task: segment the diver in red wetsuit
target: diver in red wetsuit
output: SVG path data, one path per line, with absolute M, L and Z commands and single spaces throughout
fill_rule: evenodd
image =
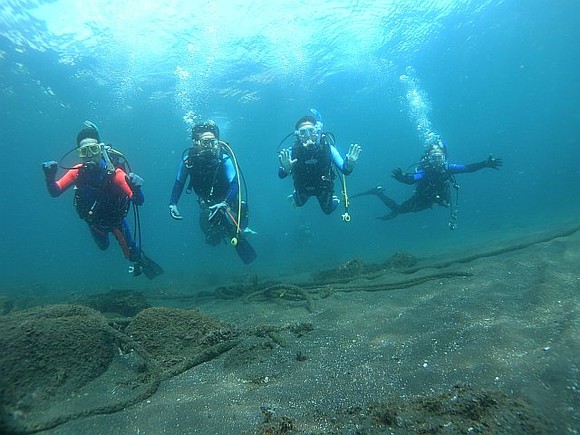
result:
M 141 248 L 133 236 L 126 219 L 131 203 L 137 206 L 143 205 L 144 197 L 141 187 L 144 179 L 133 173 L 127 174 L 122 166 L 113 164 L 110 154 L 122 156 L 119 152 L 100 142 L 98 130 L 92 123 L 86 122 L 88 126 L 77 134 L 77 152 L 82 162 L 69 169 L 60 179 L 56 180 L 58 165 L 57 161 L 49 161 L 42 164 L 48 191 L 52 197 L 57 197 L 74 185 L 75 189 L 74 205 L 80 218 L 87 223 L 91 234 L 98 247 L 103 251 L 109 247 L 109 233 L 113 233 L 119 243 L 125 257 L 134 264 L 129 270 L 136 276 L 142 272 L 150 279 L 163 272 L 160 267 L 142 253 Z

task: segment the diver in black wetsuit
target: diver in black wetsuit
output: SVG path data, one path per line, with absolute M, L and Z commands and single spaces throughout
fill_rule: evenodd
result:
M 423 211 L 436 205 L 451 207 L 451 186 L 458 188 L 454 178 L 455 174 L 475 172 L 485 168 L 499 169 L 503 164 L 502 159 L 490 156 L 482 162 L 467 164 L 448 163 L 446 146 L 439 140 L 425 151 L 417 168 L 414 172 L 404 173 L 401 168 L 394 169 L 391 176 L 403 184 L 415 185 L 415 192 L 410 198 L 400 204 L 385 194 L 381 185 L 367 191 L 353 195 L 350 199 L 367 195 L 375 195 L 392 211 L 388 214 L 378 219 L 389 220 L 400 214 Z M 455 228 L 456 211 L 452 209 L 452 216 L 450 225 L 451 230 Z

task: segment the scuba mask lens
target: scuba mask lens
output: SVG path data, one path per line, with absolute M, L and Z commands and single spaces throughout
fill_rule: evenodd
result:
M 197 141 L 196 151 L 199 156 L 206 157 L 217 156 L 219 149 L 219 140 L 216 138 L 204 138 L 206 139 L 201 139 Z
M 317 141 L 318 137 L 318 132 L 316 128 L 314 127 L 309 126 L 307 127 L 303 127 L 299 128 L 296 132 L 296 134 L 300 141 L 304 144 L 310 143 L 314 143 Z
M 81 158 L 89 158 L 101 154 L 101 146 L 98 144 L 91 144 L 87 145 L 83 145 L 77 149 L 78 155 Z
M 442 168 L 446 167 L 446 163 L 447 163 L 445 155 L 442 153 L 434 153 L 429 156 L 428 161 L 430 166 L 434 168 Z
M 428 165 L 434 168 L 438 168 L 445 167 L 447 163 L 447 158 L 445 149 L 442 145 L 434 144 L 428 152 L 426 156 L 426 161 Z
M 214 138 L 206 138 L 208 139 L 204 139 L 200 140 L 201 147 L 202 146 L 208 148 L 213 147 L 217 147 L 218 143 L 218 140 Z

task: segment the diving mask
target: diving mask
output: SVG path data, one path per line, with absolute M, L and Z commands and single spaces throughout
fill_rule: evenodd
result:
M 102 152 L 101 145 L 93 140 L 91 141 L 87 141 L 88 143 L 83 145 L 82 142 L 86 142 L 84 141 L 81 142 L 81 146 L 77 148 L 78 156 L 81 158 L 91 158 L 100 155 Z
M 197 155 L 204 157 L 217 156 L 219 152 L 219 140 L 216 138 L 203 138 L 196 141 L 196 147 L 195 152 L 196 150 Z
M 302 144 L 306 145 L 315 143 L 318 141 L 319 135 L 318 129 L 314 126 L 305 126 L 298 128 L 295 133 L 298 138 Z
M 428 159 L 429 164 L 433 167 L 443 167 L 446 165 L 447 161 L 446 154 L 445 156 L 444 152 L 438 151 L 436 151 L 429 154 Z

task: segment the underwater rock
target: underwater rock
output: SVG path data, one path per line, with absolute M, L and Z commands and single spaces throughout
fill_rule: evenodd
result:
M 234 339 L 238 334 L 232 326 L 209 316 L 203 314 L 196 310 L 185 310 L 161 307 L 154 307 L 143 310 L 134 317 L 124 332 L 142 345 L 160 364 L 164 370 L 179 366 L 193 355 L 199 354 L 213 347 Z
M 387 270 L 398 270 L 412 267 L 417 264 L 417 258 L 411 254 L 406 252 L 398 251 L 393 256 L 383 263 L 365 263 L 358 259 L 353 259 L 335 268 L 323 270 L 315 274 L 313 278 L 317 282 L 338 282 L 362 276 L 386 271 Z
M 125 317 L 132 317 L 141 311 L 151 306 L 146 299 L 142 292 L 130 289 L 122 289 L 120 290 L 112 290 L 105 293 L 94 294 L 74 301 L 75 303 L 87 306 L 103 313 L 109 314 L 113 313 Z
M 411 254 L 403 251 L 398 251 L 388 260 L 383 264 L 391 269 L 402 269 L 412 267 L 417 264 L 417 258 Z
M 0 317 L 0 349 L 0 400 L 5 412 L 14 418 L 24 420 L 31 410 L 41 404 L 65 399 L 73 392 L 105 372 L 114 355 L 114 347 L 106 331 L 106 320 L 99 312 L 86 307 L 75 305 L 50 305 L 16 312 Z

